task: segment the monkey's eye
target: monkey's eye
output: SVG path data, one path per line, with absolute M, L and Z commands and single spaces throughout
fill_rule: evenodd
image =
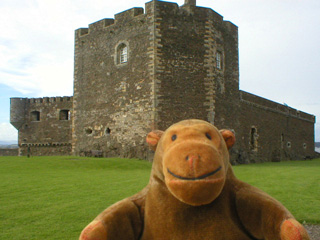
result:
M 210 134 L 208 133 L 205 134 L 208 139 L 211 140 L 212 138 Z
M 171 138 L 173 142 L 174 141 L 177 139 L 177 135 L 175 133 L 174 136 L 173 134 Z

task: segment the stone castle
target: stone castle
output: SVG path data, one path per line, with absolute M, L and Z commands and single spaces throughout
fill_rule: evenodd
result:
M 75 31 L 74 97 L 11 98 L 11 124 L 19 130 L 19 140 L 20 154 L 43 155 L 116 156 L 149 159 L 152 153 L 148 150 L 145 140 L 146 134 L 153 129 L 165 129 L 173 123 L 183 119 L 194 118 L 206 120 L 221 128 L 233 129 L 238 140 L 231 154 L 233 162 L 250 162 L 273 161 L 308 158 L 314 155 L 314 116 L 243 91 L 239 87 L 238 28 L 211 9 L 196 6 L 196 0 L 185 0 L 185 4 L 179 7 L 176 3 L 154 0 L 145 4 L 145 8 L 133 8 L 117 14 L 114 19 L 106 19 L 90 24 L 88 28 L 81 28 Z

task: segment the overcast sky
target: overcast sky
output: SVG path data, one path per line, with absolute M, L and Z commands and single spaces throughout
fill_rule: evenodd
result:
M 197 0 L 197 5 L 211 8 L 239 27 L 240 79 L 240 89 L 264 97 L 314 115 L 320 120 L 320 85 L 319 81 L 320 59 L 320 0 Z M 144 7 L 146 0 L 119 0 L 115 1 L 105 0 L 0 0 L 0 20 L 1 24 L 0 45 L 0 141 L 17 141 L 17 131 L 9 124 L 10 114 L 10 97 L 24 97 L 69 96 L 73 95 L 73 76 L 74 30 L 104 18 L 113 18 L 115 14 L 133 7 Z M 320 124 L 316 122 L 316 141 L 320 141 Z M 185 0 L 179 0 L 175 3 L 182 5 Z

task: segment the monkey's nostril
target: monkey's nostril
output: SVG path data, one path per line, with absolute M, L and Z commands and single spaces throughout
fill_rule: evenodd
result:
M 186 160 L 188 161 L 189 160 L 189 156 L 186 156 Z

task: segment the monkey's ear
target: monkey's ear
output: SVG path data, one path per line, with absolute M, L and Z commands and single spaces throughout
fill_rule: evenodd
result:
M 154 130 L 149 133 L 148 134 L 146 138 L 146 142 L 148 143 L 150 149 L 154 151 L 155 151 L 158 143 L 161 137 L 164 132 L 160 130 Z
M 235 143 L 236 140 L 235 135 L 232 131 L 224 129 L 220 130 L 220 132 L 224 139 L 228 149 L 229 151 Z

